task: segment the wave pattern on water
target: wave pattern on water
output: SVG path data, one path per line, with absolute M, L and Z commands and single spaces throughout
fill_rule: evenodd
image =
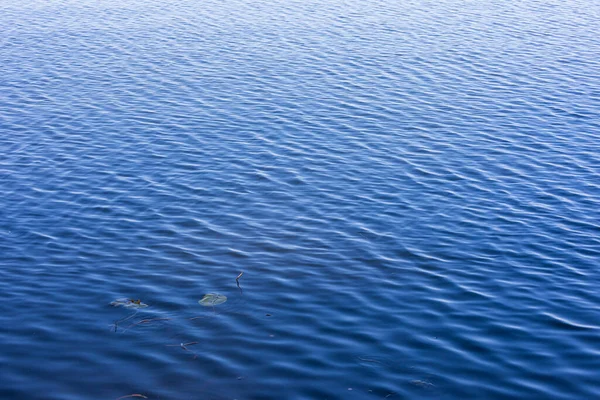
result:
M 22 2 L 11 0 L 0 3 L 0 131 L 0 279 L 0 343 L 0 397 L 36 399 L 115 398 L 137 392 L 151 398 L 348 398 L 599 398 L 600 343 L 599 339 L 600 167 L 599 3 L 588 1 L 402 1 L 169 1 L 61 0 Z M 143 300 L 150 307 L 136 311 L 109 306 L 110 301 L 124 297 Z M 228 302 L 209 308 L 197 305 L 205 293 L 222 293 Z

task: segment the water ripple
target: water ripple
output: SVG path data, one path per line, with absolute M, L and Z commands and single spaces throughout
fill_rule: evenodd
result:
M 0 397 L 36 399 L 116 398 L 137 392 L 151 399 L 410 398 L 525 398 L 590 399 L 600 397 L 598 323 L 600 173 L 598 56 L 599 5 L 588 0 L 471 2 L 459 1 L 257 1 L 31 1 L 4 0 L 0 5 L 0 63 L 3 72 L 0 84 L 0 183 L 0 290 L 5 297 L 0 305 Z M 136 311 L 109 306 L 117 298 L 140 299 L 150 307 Z M 227 302 L 210 308 L 197 303 L 207 292 L 227 296 Z

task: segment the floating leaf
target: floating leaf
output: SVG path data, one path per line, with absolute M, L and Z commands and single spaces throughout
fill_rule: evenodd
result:
M 206 306 L 213 306 L 221 304 L 227 301 L 227 297 L 220 294 L 210 293 L 205 295 L 204 295 L 202 299 L 197 302 L 201 305 Z
M 134 299 L 122 298 L 114 301 L 110 303 L 112 306 L 116 307 L 123 306 L 124 308 L 135 309 L 145 308 L 149 306 L 138 299 L 136 300 Z

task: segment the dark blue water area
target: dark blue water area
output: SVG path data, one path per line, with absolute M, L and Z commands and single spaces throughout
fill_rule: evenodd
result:
M 0 399 L 113 399 L 134 394 L 154 399 L 599 399 L 600 393 L 600 2 L 588 0 L 511 1 L 203 0 L 33 0 L 0 2 Z M 110 305 L 119 298 L 142 301 L 146 309 Z M 198 304 L 209 292 L 228 297 L 223 304 Z

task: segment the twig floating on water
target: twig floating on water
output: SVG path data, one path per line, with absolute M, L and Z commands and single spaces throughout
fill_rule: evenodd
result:
M 182 348 L 185 351 L 191 352 L 193 355 L 193 359 L 195 359 L 197 358 L 197 354 L 194 352 L 188 349 L 187 346 L 196 345 L 194 344 L 199 344 L 199 342 L 197 342 L 193 341 L 195 342 L 181 343 L 178 345 L 165 345 L 168 347 L 173 347 L 178 346 Z
M 237 276 L 236 280 L 237 286 L 240 290 L 241 293 L 243 293 L 242 289 L 241 288 L 239 283 L 239 279 L 243 276 L 244 272 L 243 271 Z
M 186 343 L 182 343 L 180 344 L 181 346 L 184 350 L 188 350 L 189 351 L 186 346 L 190 345 L 194 345 L 200 343 L 198 342 L 190 342 Z
M 166 320 L 170 320 L 170 318 L 156 318 L 152 319 L 145 319 L 141 320 L 137 323 L 135 324 L 150 323 L 156 321 Z
M 118 326 L 119 323 L 129 320 L 137 314 L 138 310 L 135 310 L 135 312 L 127 317 L 123 318 L 119 320 L 115 321 L 115 323 L 111 325 L 111 330 L 112 328 L 112 326 L 114 326 L 114 330 L 116 333 Z
M 178 344 L 170 345 L 165 345 L 168 347 L 173 347 L 178 346 L 187 351 L 190 351 L 186 346 L 198 344 L 200 342 L 190 342 L 186 343 L 181 343 L 177 345 Z
M 371 362 L 375 363 L 382 364 L 382 362 L 378 360 L 372 359 L 361 357 L 357 357 L 358 360 L 367 362 Z

